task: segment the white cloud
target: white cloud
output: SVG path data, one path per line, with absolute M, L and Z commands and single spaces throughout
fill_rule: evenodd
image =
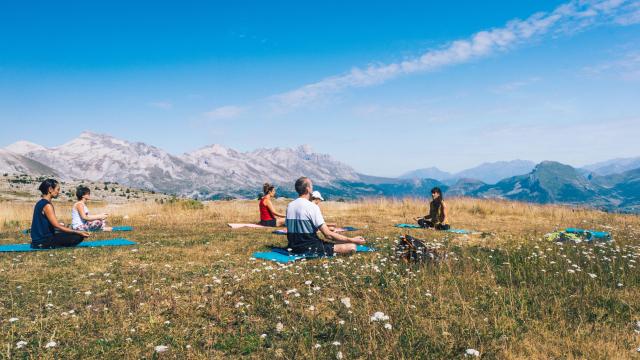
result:
M 582 69 L 584 73 L 590 76 L 611 76 L 628 81 L 636 81 L 640 80 L 640 51 L 633 51 L 627 53 L 615 60 L 601 63 L 591 66 L 587 66 Z
M 209 118 L 214 119 L 229 119 L 234 118 L 238 116 L 243 113 L 245 109 L 238 106 L 231 105 L 227 106 L 222 106 L 205 113 L 204 115 Z
M 372 64 L 365 68 L 355 68 L 345 74 L 333 76 L 272 97 L 272 104 L 277 107 L 286 109 L 310 103 L 331 94 L 351 88 L 365 87 L 383 83 L 399 76 L 435 70 L 447 66 L 463 63 L 497 53 L 547 34 L 554 36 L 572 33 L 593 26 L 605 23 L 628 24 L 633 22 L 633 14 L 638 11 L 638 0 L 573 0 L 558 7 L 549 13 L 536 13 L 524 20 L 516 19 L 509 21 L 505 26 L 475 33 L 468 39 L 455 41 L 439 49 L 430 50 L 415 58 L 396 63 L 384 64 Z
M 165 101 L 155 101 L 157 102 L 152 102 L 148 104 L 149 106 L 161 109 L 168 110 L 173 108 L 173 104 L 171 102 Z
M 501 94 L 506 93 L 511 93 L 517 90 L 537 82 L 542 79 L 539 77 L 531 77 L 526 79 L 514 81 L 498 85 L 492 88 L 491 91 Z

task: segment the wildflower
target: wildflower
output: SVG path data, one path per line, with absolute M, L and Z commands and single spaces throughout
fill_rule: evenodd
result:
M 389 316 L 386 315 L 382 312 L 377 312 L 373 314 L 370 319 L 372 322 L 375 321 L 385 321 L 389 320 Z
M 336 359 L 341 360 L 343 357 L 343 355 L 341 351 L 338 351 L 336 355 Z
M 392 329 L 392 325 L 390 323 L 386 323 L 384 326 L 385 329 L 390 330 Z
M 263 339 L 265 339 L 267 336 L 267 334 L 263 333 L 263 335 L 262 333 L 260 337 Z
M 17 349 L 21 349 L 22 348 L 28 344 L 26 341 L 21 341 L 23 340 L 16 342 L 16 347 Z
M 335 346 L 339 346 L 342 344 L 340 342 L 336 341 L 335 341 L 331 344 Z
M 573 274 L 574 272 L 575 274 L 575 270 L 571 269 L 569 269 L 568 272 Z
M 315 307 L 312 305 L 310 306 L 309 306 L 308 310 L 311 311 L 315 311 Z
M 276 326 L 276 331 L 279 333 L 283 331 L 284 329 L 284 325 L 280 322 L 278 322 Z
M 465 356 L 471 356 L 478 357 L 480 356 L 480 352 L 478 350 L 472 349 L 470 348 L 465 351 Z
M 350 298 L 346 297 L 347 298 L 343 298 L 342 297 L 341 302 L 346 308 L 350 308 L 351 307 L 351 303 Z
M 597 275 L 595 274 L 589 273 L 588 275 L 592 278 L 597 278 Z
M 322 346 L 318 343 L 316 343 L 314 347 L 316 349 L 322 348 L 320 347 Z
M 52 290 L 48 290 L 47 294 L 50 295 L 52 294 Z
M 48 342 L 45 346 L 45 348 L 53 348 L 57 346 L 57 343 L 55 341 L 52 341 Z
M 154 349 L 156 353 L 162 353 L 168 350 L 168 346 L 163 345 L 159 345 L 154 348 Z
M 312 283 L 312 281 L 308 280 L 303 284 L 307 285 L 311 285 Z
M 93 293 L 90 291 L 86 291 L 84 294 L 87 296 L 91 295 Z
M 19 319 L 15 317 L 13 317 L 8 320 L 11 324 L 12 323 L 18 321 Z

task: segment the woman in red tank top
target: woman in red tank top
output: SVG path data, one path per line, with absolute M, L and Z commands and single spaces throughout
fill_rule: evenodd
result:
M 275 187 L 269 184 L 270 183 L 265 183 L 263 187 L 263 192 L 264 194 L 259 203 L 260 217 L 260 224 L 264 226 L 275 227 L 279 227 L 284 226 L 285 222 L 285 215 L 277 212 L 271 203 L 271 199 L 275 197 Z

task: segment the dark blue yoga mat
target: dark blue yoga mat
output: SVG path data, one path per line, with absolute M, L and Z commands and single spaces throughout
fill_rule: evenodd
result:
M 123 246 L 134 245 L 137 243 L 126 239 L 119 238 L 114 239 L 93 241 L 89 241 L 83 242 L 76 246 L 76 248 L 93 247 L 100 247 Z M 4 245 L 0 245 L 0 252 L 22 252 L 39 251 L 54 250 L 52 249 L 35 249 L 31 248 L 30 244 L 8 244 Z M 56 249 L 61 249 L 59 248 L 53 248 Z
M 259 259 L 279 262 L 284 263 L 294 262 L 298 260 L 305 259 L 312 259 L 317 258 L 323 256 L 316 254 L 290 254 L 286 249 L 278 248 L 272 248 L 272 251 L 266 252 L 257 252 L 252 255 L 253 258 Z M 356 250 L 358 252 L 372 252 L 376 251 L 375 249 L 362 245 L 357 245 Z
M 133 231 L 133 227 L 131 226 L 116 226 L 112 228 L 112 232 L 126 232 Z M 26 229 L 21 232 L 24 234 L 28 234 L 30 233 L 30 229 Z M 102 232 L 102 230 L 97 230 L 95 231 L 90 231 L 93 232 Z

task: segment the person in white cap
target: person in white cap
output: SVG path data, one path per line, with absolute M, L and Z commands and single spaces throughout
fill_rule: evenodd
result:
M 324 199 L 319 191 L 313 191 L 310 200 L 314 203 L 319 206 L 321 202 L 325 201 L 325 199 Z M 336 227 L 337 229 L 337 224 L 330 224 L 328 223 L 327 225 L 331 231 L 335 231 Z
M 324 199 L 319 191 L 313 191 L 312 195 L 311 196 L 311 201 L 318 205 L 323 201 L 325 201 L 325 199 Z

